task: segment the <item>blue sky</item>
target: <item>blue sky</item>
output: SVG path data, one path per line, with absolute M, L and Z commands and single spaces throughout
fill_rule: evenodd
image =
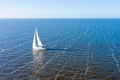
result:
M 120 0 L 0 0 L 0 18 L 120 18 Z

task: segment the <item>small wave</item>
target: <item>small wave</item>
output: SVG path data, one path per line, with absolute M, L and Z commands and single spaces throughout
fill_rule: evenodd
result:
M 4 52 L 10 50 L 8 49 L 1 49 L 1 52 Z

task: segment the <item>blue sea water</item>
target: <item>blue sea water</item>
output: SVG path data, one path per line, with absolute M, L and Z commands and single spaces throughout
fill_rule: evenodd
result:
M 0 19 L 0 80 L 120 80 L 120 19 Z M 32 43 L 34 31 L 37 26 L 39 34 L 41 40 L 43 44 L 48 50 L 44 51 L 45 52 L 38 51 L 36 52 L 32 51 Z

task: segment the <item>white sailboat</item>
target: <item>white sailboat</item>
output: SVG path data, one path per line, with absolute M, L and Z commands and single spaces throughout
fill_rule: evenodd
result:
M 34 33 L 33 44 L 32 46 L 33 50 L 45 50 L 45 48 L 43 48 L 43 46 L 42 42 L 41 42 L 39 37 L 38 34 L 37 27 Z

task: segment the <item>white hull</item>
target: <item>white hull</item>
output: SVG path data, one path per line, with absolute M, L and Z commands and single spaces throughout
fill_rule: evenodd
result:
M 33 50 L 46 50 L 46 48 L 36 47 L 38 48 L 33 48 Z

